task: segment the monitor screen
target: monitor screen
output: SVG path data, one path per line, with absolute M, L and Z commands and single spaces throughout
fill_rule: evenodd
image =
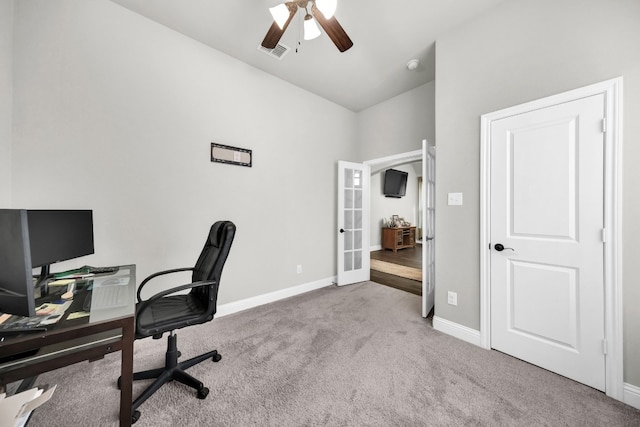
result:
M 27 213 L 32 267 L 38 267 L 87 255 L 94 254 L 92 210 L 28 210 Z

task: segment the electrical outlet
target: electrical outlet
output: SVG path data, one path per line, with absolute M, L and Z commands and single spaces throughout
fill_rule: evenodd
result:
M 457 306 L 457 294 L 456 292 L 448 291 L 448 295 L 447 293 L 448 299 L 448 304 L 455 306 Z
M 302 272 L 302 265 L 297 265 L 297 270 L 296 268 L 297 274 L 301 274 Z

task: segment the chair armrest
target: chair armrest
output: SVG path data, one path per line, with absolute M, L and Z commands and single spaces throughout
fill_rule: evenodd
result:
M 141 295 L 141 291 L 145 284 L 151 280 L 159 276 L 180 272 L 193 271 L 195 267 L 186 267 L 182 268 L 179 268 L 166 270 L 155 273 L 151 275 L 144 279 L 140 285 L 137 290 L 137 301 L 142 303 Z
M 213 285 L 218 282 L 214 280 L 209 281 L 200 281 L 182 285 L 165 290 L 153 295 L 152 297 L 148 299 L 143 301 L 139 299 L 139 304 L 137 310 L 138 313 L 144 311 L 146 307 L 153 303 L 153 302 L 166 296 L 180 291 L 197 287 Z

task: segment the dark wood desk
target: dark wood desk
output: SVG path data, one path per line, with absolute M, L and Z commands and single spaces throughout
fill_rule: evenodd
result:
M 68 315 L 76 311 L 81 311 L 85 293 L 78 292 L 62 319 L 46 332 L 30 333 L 4 339 L 0 344 L 0 385 L 4 386 L 10 383 L 39 375 L 45 372 L 84 361 L 94 361 L 102 358 L 107 354 L 121 350 L 121 367 L 120 426 L 130 426 L 132 421 L 132 392 L 133 348 L 135 329 L 135 294 L 136 290 L 135 265 L 120 266 L 118 272 L 105 275 L 97 275 L 87 279 L 93 281 L 93 286 L 98 286 L 109 278 L 120 277 L 129 277 L 129 283 L 125 285 L 128 296 L 128 305 L 101 309 L 91 308 L 90 316 L 72 320 L 67 320 Z

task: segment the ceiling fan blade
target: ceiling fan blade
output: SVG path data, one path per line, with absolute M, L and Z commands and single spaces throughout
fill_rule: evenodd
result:
M 338 22 L 334 15 L 331 19 L 326 19 L 320 10 L 314 5 L 312 10 L 315 18 L 328 36 L 334 43 L 340 52 L 344 52 L 353 46 L 353 43 L 343 28 Z
M 264 47 L 270 49 L 274 49 L 277 45 L 279 41 L 289 25 L 297 11 L 298 7 L 294 2 L 287 2 L 284 4 L 288 7 L 290 14 L 282 29 L 278 25 L 275 21 L 273 22 L 261 44 Z

